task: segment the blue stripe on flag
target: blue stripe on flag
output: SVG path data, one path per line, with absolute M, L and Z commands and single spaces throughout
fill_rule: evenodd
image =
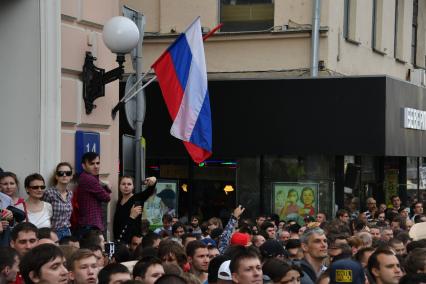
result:
M 172 58 L 174 67 L 178 78 L 181 84 L 182 90 L 184 91 L 186 87 L 187 82 L 192 60 L 192 54 L 188 43 L 185 34 L 181 34 L 174 44 L 169 48 L 169 52 Z
M 211 117 L 211 113 L 209 97 L 208 91 L 207 89 L 204 101 L 196 122 L 195 126 L 194 126 L 192 134 L 190 138 L 190 142 L 208 151 L 212 152 L 212 132 Z

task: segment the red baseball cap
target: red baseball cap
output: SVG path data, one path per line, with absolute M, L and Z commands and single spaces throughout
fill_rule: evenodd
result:
M 245 246 L 249 243 L 250 237 L 247 233 L 245 233 L 235 232 L 231 237 L 230 241 L 230 245 L 240 245 Z

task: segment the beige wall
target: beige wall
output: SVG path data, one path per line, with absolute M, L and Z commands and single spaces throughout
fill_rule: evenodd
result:
M 111 120 L 111 110 L 119 99 L 118 81 L 108 84 L 105 90 L 105 97 L 99 98 L 95 101 L 97 108 L 93 110 L 91 114 L 86 115 L 82 93 L 82 82 L 80 77 L 86 51 L 91 51 L 98 59 L 94 64 L 99 67 L 108 70 L 115 68 L 115 55 L 108 50 L 102 40 L 102 25 L 110 18 L 119 14 L 119 0 L 63 0 L 61 9 L 62 19 L 61 35 L 62 71 L 61 90 L 62 128 L 61 132 L 62 160 L 75 164 L 75 134 L 76 130 L 93 131 L 100 133 L 101 153 L 101 179 L 108 181 L 113 189 L 113 201 L 109 204 L 114 204 L 118 196 L 117 191 L 118 176 L 117 178 L 119 158 L 118 160 L 119 137 L 118 120 Z M 110 210 L 116 206 L 110 206 Z
M 376 41 L 373 50 L 372 35 L 373 6 L 371 0 L 352 0 L 349 29 L 349 41 L 343 37 L 344 0 L 322 0 L 321 5 L 321 27 L 328 29 L 321 37 L 319 59 L 324 61 L 329 74 L 359 75 L 386 74 L 405 79 L 409 69 L 413 67 L 410 63 L 411 52 L 410 47 L 411 40 L 412 0 L 401 0 L 399 10 L 397 48 L 397 61 L 394 56 L 394 20 L 395 0 L 377 0 Z M 275 32 L 259 34 L 247 33 L 237 34 L 233 33 L 219 34 L 209 39 L 205 44 L 208 72 L 285 71 L 297 69 L 302 75 L 309 66 L 310 50 L 310 32 L 305 30 L 311 28 L 313 0 L 275 0 L 274 22 Z M 128 4 L 146 15 L 147 25 L 146 31 L 158 33 L 158 35 L 146 34 L 143 50 L 144 58 L 144 71 L 148 70 L 150 65 L 175 38 L 161 35 L 170 33 L 171 26 L 178 32 L 182 32 L 192 18 L 200 14 L 203 26 L 213 27 L 219 15 L 218 1 L 190 0 L 175 1 L 171 0 L 120 0 L 122 4 Z M 425 45 L 424 35 L 420 40 L 417 58 L 425 57 Z M 289 25 L 289 32 L 280 32 L 282 25 Z M 422 8 L 425 4 L 425 0 L 420 0 Z M 294 75 L 294 71 L 288 74 Z

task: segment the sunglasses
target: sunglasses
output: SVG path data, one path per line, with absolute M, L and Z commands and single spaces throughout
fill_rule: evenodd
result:
M 29 186 L 29 188 L 34 190 L 39 189 L 43 190 L 47 187 L 44 185 L 40 185 L 42 186 Z
M 56 175 L 61 177 L 64 176 L 70 176 L 72 175 L 72 171 L 58 171 L 57 170 Z

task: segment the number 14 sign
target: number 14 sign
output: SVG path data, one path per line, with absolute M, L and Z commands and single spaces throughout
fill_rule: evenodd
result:
M 75 165 L 76 173 L 79 173 L 78 174 L 82 172 L 81 159 L 84 153 L 89 152 L 95 152 L 100 155 L 100 134 L 96 132 L 77 131 L 76 133 L 75 142 Z

